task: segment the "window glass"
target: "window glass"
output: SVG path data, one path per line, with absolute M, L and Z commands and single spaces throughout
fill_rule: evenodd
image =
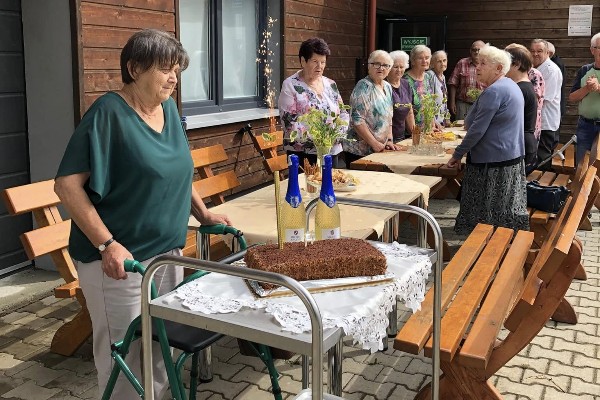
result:
M 182 100 L 183 102 L 208 100 L 212 98 L 211 84 L 210 55 L 209 42 L 210 0 L 180 0 L 180 38 L 190 58 L 190 62 L 188 67 L 182 74 L 180 83 Z
M 257 5 L 255 1 L 245 0 L 222 0 L 222 34 L 223 42 L 222 46 L 223 62 L 223 99 L 257 96 L 258 66 L 256 62 L 257 54 L 257 32 L 258 28 L 257 17 Z

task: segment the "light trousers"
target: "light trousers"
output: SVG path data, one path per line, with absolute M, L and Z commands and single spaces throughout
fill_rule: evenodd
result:
M 472 105 L 473 104 L 469 103 L 459 100 L 457 100 L 456 103 L 456 117 L 455 115 L 456 120 L 463 120 L 465 119 L 468 112 Z
M 114 280 L 103 273 L 100 260 L 89 263 L 76 262 L 81 287 L 85 296 L 93 327 L 93 346 L 94 360 L 98 376 L 99 397 L 103 394 L 115 361 L 111 358 L 111 344 L 123 339 L 131 321 L 141 313 L 141 287 L 142 275 L 135 273 L 128 273 L 128 280 Z M 169 265 L 158 269 L 154 277 L 155 284 L 159 295 L 169 292 L 183 279 L 183 268 Z M 161 351 L 158 343 L 153 343 L 154 387 L 155 398 L 161 399 L 167 388 L 168 381 Z M 125 361 L 131 370 L 142 384 L 142 377 L 141 340 L 137 340 L 131 346 Z M 114 389 L 111 399 L 118 400 L 129 400 L 140 398 L 124 375 L 120 374 Z M 181 249 L 175 249 L 163 254 L 181 255 Z M 156 257 L 141 262 L 146 266 Z

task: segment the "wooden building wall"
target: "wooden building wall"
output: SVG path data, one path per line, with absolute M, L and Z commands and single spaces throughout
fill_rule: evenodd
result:
M 72 0 L 73 10 L 75 70 L 77 72 L 75 89 L 76 115 L 79 119 L 94 101 L 106 91 L 119 89 L 122 85 L 119 67 L 120 50 L 133 32 L 145 28 L 157 28 L 176 33 L 177 25 L 177 0 Z M 336 81 L 346 103 L 356 81 L 355 63 L 357 58 L 365 56 L 367 11 L 368 0 L 281 0 L 284 16 L 281 20 L 283 37 L 280 42 L 282 47 L 282 81 L 300 68 L 297 55 L 301 41 L 318 35 L 328 42 L 332 51 L 325 74 Z M 247 134 L 237 133 L 248 121 L 238 123 L 188 130 L 191 149 L 221 143 L 229 154 L 229 160 L 216 167 L 216 171 L 234 170 L 240 179 L 242 185 L 231 193 L 235 193 L 272 180 L 263 168 L 261 156 L 254 148 Z M 268 130 L 268 120 L 249 121 L 256 135 Z
M 284 28 L 284 50 L 285 54 L 284 79 L 300 69 L 298 54 L 300 44 L 305 40 L 311 37 L 321 37 L 330 45 L 331 55 L 328 60 L 325 72 L 325 76 L 335 80 L 346 103 L 356 82 L 355 64 L 356 58 L 365 56 L 366 40 L 367 6 L 369 0 L 284 0 L 285 23 Z
M 513 42 L 519 43 L 529 47 L 530 41 L 535 38 L 542 38 L 550 41 L 555 45 L 557 53 L 565 63 L 566 69 L 563 89 L 568 95 L 577 71 L 583 65 L 593 61 L 590 52 L 590 37 L 569 37 L 567 33 L 569 5 L 594 4 L 592 35 L 600 31 L 600 11 L 597 2 L 586 0 L 518 0 L 514 1 L 496 0 L 464 0 L 460 1 L 424 0 L 417 2 L 409 0 L 378 0 L 378 9 L 411 16 L 430 15 L 448 15 L 447 38 L 447 50 L 449 57 L 448 77 L 459 58 L 468 57 L 471 43 L 475 40 L 479 39 L 501 48 Z M 568 104 L 567 114 L 563 120 L 561 135 L 567 137 L 574 134 L 577 117 L 577 104 Z

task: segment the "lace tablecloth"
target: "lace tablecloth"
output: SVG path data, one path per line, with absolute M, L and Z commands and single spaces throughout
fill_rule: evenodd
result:
M 372 352 L 382 350 L 388 324 L 388 315 L 397 299 L 403 301 L 406 306 L 414 311 L 418 310 L 424 297 L 426 280 L 432 266 L 429 256 L 405 245 L 396 243 L 392 244 L 373 242 L 375 246 L 383 252 L 387 259 L 389 272 L 395 275 L 394 281 L 377 286 L 372 286 L 349 290 L 313 294 L 322 316 L 324 329 L 339 327 L 343 329 L 345 334 L 353 337 L 354 341 Z M 241 278 L 212 273 L 181 287 L 170 295 L 163 298 L 166 303 L 176 301 L 192 311 L 207 314 L 238 312 L 244 308 L 261 309 L 274 317 L 282 330 L 296 333 L 309 332 L 311 328 L 309 316 L 301 300 L 296 297 L 288 297 L 269 299 L 256 299 Z

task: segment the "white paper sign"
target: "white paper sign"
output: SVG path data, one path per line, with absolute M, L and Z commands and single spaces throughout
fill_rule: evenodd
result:
M 570 5 L 569 8 L 568 33 L 568 36 L 591 36 L 592 15 L 593 11 L 593 5 Z

